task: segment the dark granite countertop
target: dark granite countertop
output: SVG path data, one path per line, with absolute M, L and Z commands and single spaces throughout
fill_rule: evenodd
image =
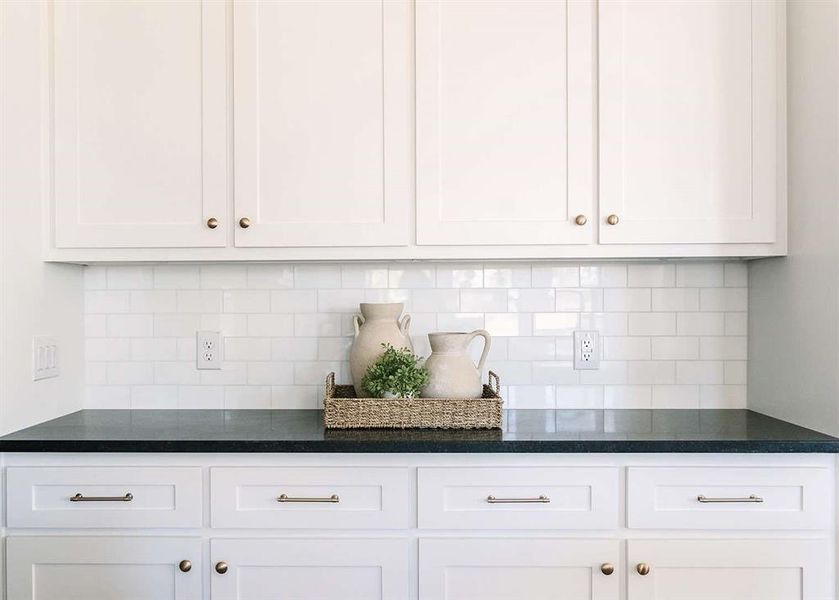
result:
M 839 453 L 839 439 L 747 410 L 506 410 L 502 430 L 324 430 L 321 411 L 311 410 L 83 410 L 1 437 L 0 452 L 231 452 L 452 453 L 642 453 L 655 452 L 736 453 Z

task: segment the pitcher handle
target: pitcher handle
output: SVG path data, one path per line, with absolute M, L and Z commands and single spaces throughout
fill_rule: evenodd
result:
M 399 322 L 399 327 L 400 331 L 403 335 L 408 336 L 409 334 L 408 330 L 409 330 L 411 320 L 411 316 L 409 314 L 405 314 Z
M 483 369 L 491 344 L 491 335 L 485 330 L 475 330 L 469 334 L 469 337 L 467 343 L 467 347 L 474 339 L 474 338 L 479 336 L 484 338 L 485 342 L 483 350 L 476 368 L 480 371 Z
M 355 337 L 358 337 L 361 325 L 364 325 L 365 320 L 362 314 L 357 313 L 353 315 L 353 319 L 354 333 Z

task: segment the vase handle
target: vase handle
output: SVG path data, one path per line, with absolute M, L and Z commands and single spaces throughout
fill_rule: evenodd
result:
M 480 371 L 483 369 L 487 356 L 491 346 L 491 335 L 485 330 L 476 330 L 471 332 L 467 341 L 467 347 L 477 336 L 483 337 L 485 341 L 483 350 L 476 368 Z
M 358 337 L 361 325 L 364 325 L 365 320 L 362 314 L 357 313 L 353 315 L 354 337 Z
M 411 316 L 409 314 L 405 314 L 399 322 L 399 328 L 401 333 L 407 337 L 409 334 L 409 329 L 411 320 Z

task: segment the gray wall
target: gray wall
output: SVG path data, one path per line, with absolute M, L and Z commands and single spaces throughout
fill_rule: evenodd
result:
M 758 260 L 750 264 L 748 405 L 752 409 L 839 436 L 839 3 L 834 0 L 789 0 L 787 17 L 788 81 L 788 153 L 789 257 Z

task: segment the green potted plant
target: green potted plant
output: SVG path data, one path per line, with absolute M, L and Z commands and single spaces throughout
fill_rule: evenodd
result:
M 421 357 L 417 357 L 407 348 L 395 349 L 391 344 L 382 344 L 385 349 L 384 353 L 368 368 L 362 380 L 362 387 L 371 397 L 386 398 L 413 398 L 429 382 L 429 373 L 421 363 Z

